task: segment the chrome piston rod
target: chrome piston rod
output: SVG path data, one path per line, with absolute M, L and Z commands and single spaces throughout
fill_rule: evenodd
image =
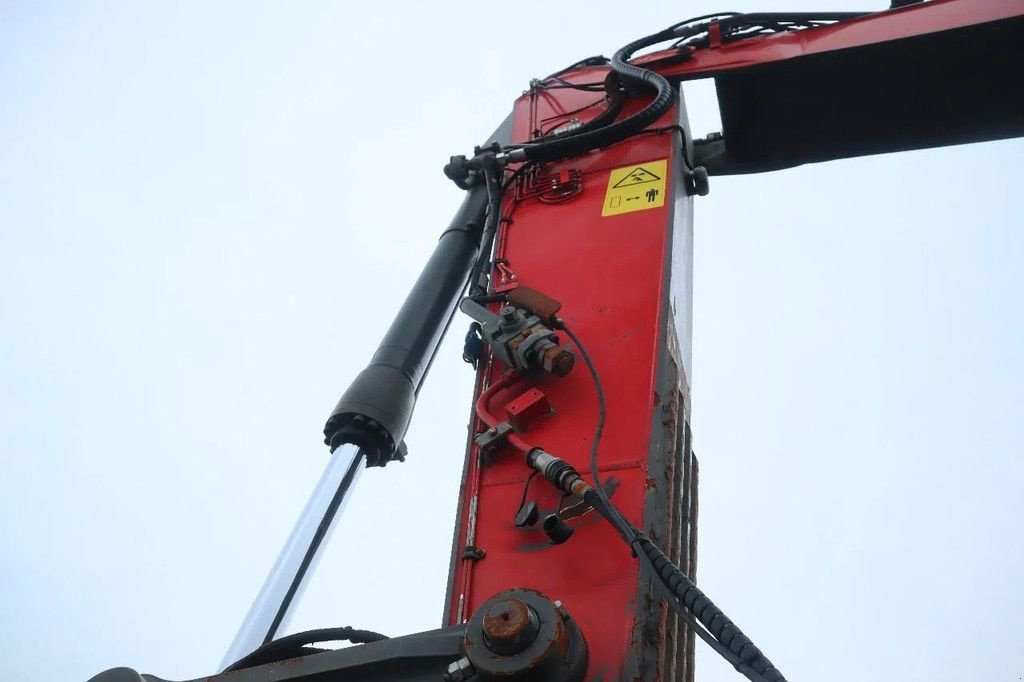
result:
M 363 454 L 355 444 L 343 444 L 334 451 L 326 468 L 294 527 L 222 662 L 221 670 L 275 638 L 278 632 L 287 627 L 288 621 L 300 599 L 308 578 L 314 571 L 321 552 L 348 497 L 348 493 L 363 470 Z

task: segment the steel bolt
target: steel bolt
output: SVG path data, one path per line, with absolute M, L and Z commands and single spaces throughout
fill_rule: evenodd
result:
M 571 352 L 566 349 L 556 345 L 553 345 L 544 351 L 542 364 L 544 369 L 560 377 L 566 376 L 574 367 L 575 357 Z
M 518 319 L 516 307 L 511 306 L 504 306 L 500 312 L 502 320 L 505 325 L 513 325 L 517 323 Z
M 463 682 L 470 679 L 476 673 L 468 658 L 464 657 L 450 664 L 444 676 L 445 682 Z
M 514 597 L 495 602 L 484 615 L 482 626 L 484 642 L 489 649 L 499 655 L 510 656 L 524 651 L 538 637 L 540 622 L 537 613 L 524 602 Z
M 555 359 L 553 366 L 553 373 L 559 376 L 565 376 L 570 372 L 574 365 L 574 358 L 569 352 L 561 352 Z

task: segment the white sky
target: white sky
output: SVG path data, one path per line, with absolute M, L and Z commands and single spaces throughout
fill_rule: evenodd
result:
M 395 3 L 4 3 L 0 8 L 0 527 L 0 669 L 8 679 L 72 682 L 119 664 L 175 680 L 213 672 L 326 461 L 320 431 L 339 394 L 368 358 L 461 197 L 440 171 L 449 154 L 467 152 L 497 125 L 530 78 L 711 10 L 880 9 L 832 2 L 714 3 L 643 2 Z M 1016 680 L 1024 673 L 1021 502 L 1024 340 L 1021 142 L 1013 141 L 837 162 L 764 175 L 713 179 L 711 196 L 697 201 L 693 427 L 702 469 L 699 582 L 793 680 Z M 408 438 L 409 461 L 364 475 L 291 628 L 347 624 L 398 634 L 436 627 L 440 622 L 472 375 L 460 358 L 461 322 L 432 369 Z M 700 134 L 715 128 L 713 93 L 703 87 L 688 102 Z M 699 682 L 739 679 L 736 673 L 701 649 Z

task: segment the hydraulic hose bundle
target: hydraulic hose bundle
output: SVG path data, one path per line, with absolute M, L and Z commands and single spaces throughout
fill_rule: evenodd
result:
M 587 132 L 598 130 L 612 123 L 617 117 L 621 111 L 625 96 L 618 73 L 614 71 L 609 71 L 605 79 L 603 85 L 606 95 L 607 106 L 595 117 L 574 129 L 562 131 L 554 131 L 543 136 L 542 141 L 546 141 L 570 137 L 574 137 Z M 575 64 L 564 71 L 576 68 Z M 554 77 L 543 80 L 541 84 Z
M 509 155 L 509 161 L 554 161 L 582 154 L 588 151 L 609 145 L 641 132 L 669 110 L 673 102 L 672 88 L 666 79 L 656 72 L 632 65 L 627 60 L 638 50 L 679 37 L 676 26 L 634 41 L 620 49 L 613 56 L 610 63 L 613 72 L 624 84 L 647 90 L 656 90 L 655 98 L 643 109 L 623 121 L 610 123 L 618 112 L 611 113 L 614 98 L 610 101 L 608 109 L 587 125 L 571 134 L 548 141 L 523 145 Z M 621 108 L 621 101 L 615 108 Z
M 671 40 L 685 39 L 706 30 L 712 19 L 723 15 L 719 13 L 695 18 L 634 41 L 616 51 L 609 63 L 611 69 L 604 84 L 609 106 L 595 118 L 576 129 L 549 134 L 539 141 L 476 149 L 476 157 L 471 159 L 461 156 L 452 157 L 443 172 L 463 190 L 472 187 L 477 177 L 484 174 L 486 159 L 494 155 L 504 164 L 526 162 L 551 162 L 561 160 L 614 144 L 642 132 L 668 111 L 673 104 L 674 95 L 671 84 L 657 72 L 632 64 L 628 61 L 637 51 Z M 655 92 L 654 97 L 642 110 L 621 121 L 615 121 L 623 106 L 623 87 Z M 556 78 L 559 74 L 578 67 L 597 65 L 599 58 L 588 58 L 544 79 L 541 83 Z

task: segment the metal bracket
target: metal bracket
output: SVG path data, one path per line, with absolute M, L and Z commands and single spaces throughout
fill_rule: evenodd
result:
M 485 450 L 489 450 L 498 446 L 514 429 L 509 421 L 503 421 L 497 425 L 475 435 L 474 442 L 478 447 Z

